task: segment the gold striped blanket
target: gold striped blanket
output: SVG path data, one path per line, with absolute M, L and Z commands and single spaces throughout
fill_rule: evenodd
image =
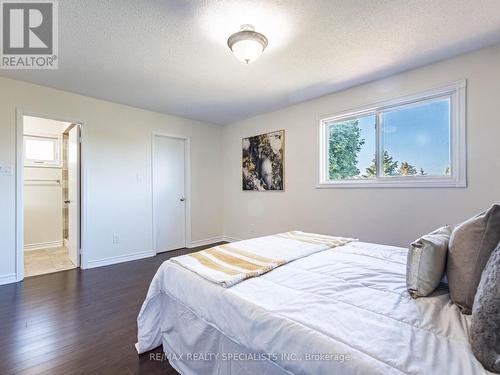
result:
M 291 261 L 308 256 L 314 253 L 343 245 L 356 240 L 351 238 L 335 237 L 297 231 L 284 233 L 226 244 L 214 247 L 194 253 L 172 258 L 171 261 L 195 273 L 208 280 L 225 287 L 229 287 L 249 278 L 259 276 Z

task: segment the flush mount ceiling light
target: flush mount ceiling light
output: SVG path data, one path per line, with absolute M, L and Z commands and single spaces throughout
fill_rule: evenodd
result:
M 239 32 L 232 34 L 228 39 L 227 43 L 237 59 L 247 64 L 257 59 L 261 55 L 268 44 L 268 40 L 263 34 L 256 32 L 254 26 L 249 24 L 243 24 Z

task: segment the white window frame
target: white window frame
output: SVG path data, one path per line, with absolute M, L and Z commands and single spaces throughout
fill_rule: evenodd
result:
M 61 155 L 62 151 L 62 135 L 45 134 L 35 133 L 25 133 L 23 137 L 23 148 L 24 150 L 23 155 L 24 161 L 24 165 L 30 167 L 62 168 L 62 159 Z M 52 141 L 55 146 L 54 150 L 55 154 L 55 160 L 53 161 L 30 159 L 26 158 L 26 139 L 48 140 Z
M 393 187 L 398 188 L 411 187 L 458 187 L 462 188 L 467 186 L 466 175 L 466 79 L 448 85 L 417 94 L 384 101 L 357 109 L 321 117 L 319 128 L 319 182 L 316 188 L 340 188 Z M 450 102 L 450 160 L 451 174 L 447 176 L 384 176 L 380 174 L 383 169 L 381 154 L 383 138 L 381 114 L 386 111 L 419 104 L 440 98 L 449 98 Z M 358 179 L 330 180 L 328 170 L 328 123 L 335 121 L 344 121 L 374 114 L 376 118 L 376 143 L 377 177 L 368 179 Z

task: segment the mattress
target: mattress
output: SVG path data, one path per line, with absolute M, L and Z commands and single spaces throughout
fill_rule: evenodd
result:
M 405 283 L 407 249 L 359 242 L 354 242 L 337 248 L 323 251 L 289 263 L 259 277 L 246 280 L 230 288 L 222 288 L 169 261 L 164 262 L 154 277 L 138 318 L 138 340 L 136 347 L 140 354 L 163 344 L 170 363 L 183 374 L 230 374 L 235 373 L 294 374 L 489 374 L 475 358 L 471 350 L 468 338 L 470 316 L 462 315 L 451 302 L 446 288 L 440 288 L 429 297 L 414 300 L 409 297 Z

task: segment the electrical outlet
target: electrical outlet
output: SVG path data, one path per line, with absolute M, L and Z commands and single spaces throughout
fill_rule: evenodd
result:
M 12 176 L 13 174 L 13 166 L 0 165 L 0 175 L 7 176 Z
M 113 244 L 119 244 L 120 242 L 120 236 L 118 234 L 114 233 L 113 236 Z

